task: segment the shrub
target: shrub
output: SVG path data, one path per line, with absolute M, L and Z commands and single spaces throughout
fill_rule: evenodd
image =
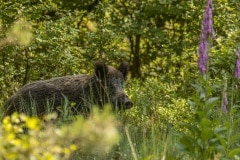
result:
M 118 142 L 119 138 L 118 132 L 116 126 L 116 122 L 114 116 L 110 113 L 109 109 L 106 109 L 100 113 L 100 111 L 94 108 L 93 114 L 87 119 L 79 117 L 74 121 L 69 124 L 65 124 L 59 127 L 50 120 L 52 116 L 50 115 L 45 118 L 45 122 L 41 121 L 35 117 L 30 117 L 23 114 L 19 114 L 15 113 L 13 115 L 5 117 L 4 118 L 0 127 L 0 159 L 47 159 L 49 160 L 54 159 L 70 159 L 75 151 L 82 153 L 94 153 L 99 154 L 108 152 Z

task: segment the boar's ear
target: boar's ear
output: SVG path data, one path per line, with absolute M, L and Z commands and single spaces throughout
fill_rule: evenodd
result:
M 118 68 L 119 71 L 123 74 L 124 78 L 125 80 L 129 71 L 130 66 L 128 62 L 122 62 Z
M 103 80 L 105 77 L 108 71 L 108 66 L 102 61 L 97 61 L 95 64 L 95 74 L 98 78 Z

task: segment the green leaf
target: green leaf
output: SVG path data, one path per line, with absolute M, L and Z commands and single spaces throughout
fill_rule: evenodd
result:
M 226 148 L 227 144 L 226 140 L 224 136 L 220 135 L 217 134 L 216 136 L 220 142 L 221 146 L 224 146 L 222 147 Z
M 239 109 L 240 107 L 240 105 L 232 105 L 234 106 L 230 109 Z
M 235 134 L 237 135 L 232 136 L 230 140 L 229 141 L 229 145 L 230 145 L 234 144 L 237 140 L 238 142 L 240 138 L 240 133 Z
M 214 134 L 213 130 L 208 128 L 204 129 L 203 129 L 201 134 L 201 138 L 203 142 L 207 141 L 212 138 L 212 137 Z
M 240 148 L 237 148 L 232 150 L 228 153 L 228 156 L 231 158 L 233 158 L 235 155 L 240 154 Z
M 226 132 L 226 127 L 217 127 L 214 129 L 214 133 L 219 134 Z
M 180 140 L 181 145 L 185 147 L 186 150 L 192 152 L 190 153 L 194 153 L 195 148 L 199 146 L 198 145 L 195 139 L 187 135 L 184 135 Z
M 206 106 L 210 108 L 214 107 L 219 101 L 219 97 L 213 97 L 209 98 L 206 102 Z
M 199 129 L 197 127 L 187 123 L 185 123 L 181 124 L 182 127 L 186 127 L 186 128 L 194 134 L 192 135 L 199 134 L 200 133 Z
M 204 129 L 204 127 L 209 127 L 207 126 L 211 125 L 211 121 L 207 118 L 202 118 L 201 121 L 201 125 Z

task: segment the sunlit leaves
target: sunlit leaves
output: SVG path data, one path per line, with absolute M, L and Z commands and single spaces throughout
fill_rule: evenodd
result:
M 27 46 L 31 41 L 32 39 L 32 29 L 30 24 L 23 19 L 20 19 L 14 23 L 11 27 L 7 35 L 7 40 L 10 42 L 15 42 L 20 44 L 21 45 Z
M 53 123 L 49 120 L 45 119 L 46 121 L 44 122 L 39 119 L 35 117 L 30 117 L 23 114 L 19 114 L 15 113 L 13 115 L 5 117 L 2 124 L 0 126 L 0 159 L 10 159 L 8 160 L 20 159 L 70 159 L 74 152 L 77 151 L 83 153 L 89 153 L 102 154 L 110 151 L 115 144 L 119 142 L 119 137 L 117 129 L 117 122 L 107 106 L 107 109 L 101 112 L 95 108 L 92 116 L 87 119 L 82 118 L 84 117 L 80 117 L 75 121 L 70 124 L 66 124 L 60 127 Z

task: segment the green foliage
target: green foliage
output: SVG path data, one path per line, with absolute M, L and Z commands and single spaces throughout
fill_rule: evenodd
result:
M 206 93 L 204 93 L 203 100 L 200 99 L 202 98 L 193 97 L 193 102 L 191 103 L 194 111 L 195 112 L 194 117 L 195 119 L 190 123 L 183 123 L 182 127 L 186 127 L 187 131 L 186 133 L 181 133 L 180 144 L 180 150 L 181 150 L 183 154 L 187 154 L 188 155 L 194 159 L 209 159 L 207 158 L 213 159 L 217 154 L 221 152 L 222 148 L 217 137 L 218 131 L 221 132 L 222 130 L 218 128 L 220 124 L 218 123 L 221 122 L 219 118 L 219 111 L 221 114 L 221 109 L 220 112 L 218 107 L 214 116 L 213 118 L 214 107 L 218 104 L 219 104 L 219 98 L 217 97 L 210 97 L 206 96 L 211 93 L 207 92 L 213 88 L 206 88 Z M 202 92 L 201 90 L 200 93 Z
M 236 114 L 238 111 L 237 106 L 238 100 L 235 100 L 239 95 L 233 86 L 237 83 L 233 77 L 233 73 L 235 65 L 231 61 L 235 60 L 235 57 L 227 56 L 223 61 L 221 54 L 216 57 L 216 51 L 223 50 L 229 47 L 228 45 L 233 45 L 230 47 L 237 47 L 234 43 L 235 39 L 233 35 L 232 40 L 224 44 L 221 44 L 221 35 L 217 38 L 218 46 L 213 48 L 209 54 L 213 58 L 209 60 L 209 64 L 208 73 L 203 75 L 199 80 L 195 86 L 197 93 L 196 95 L 192 95 L 190 103 L 193 108 L 194 114 L 194 118 L 192 122 L 183 123 L 181 127 L 187 130 L 176 135 L 180 136 L 180 140 L 178 144 L 178 148 L 180 152 L 180 157 L 189 157 L 195 159 L 239 159 L 239 144 L 238 135 L 239 130 L 237 129 L 239 118 Z M 219 71 L 218 64 L 229 67 L 220 71 Z M 234 13 L 234 9 L 230 7 L 235 3 L 230 3 L 228 8 L 230 12 Z M 229 81 L 232 87 L 233 88 L 228 88 Z M 232 99 L 230 103 L 228 103 L 228 98 Z M 227 54 L 234 51 L 225 51 Z M 232 25 L 230 28 L 234 28 Z M 223 47 L 219 49 L 218 47 Z
M 3 119 L 0 132 L 0 138 L 1 142 L 0 147 L 0 159 L 49 159 L 47 160 L 56 159 L 71 159 L 76 156 L 74 152 L 78 153 L 78 158 L 81 154 L 88 153 L 94 153 L 100 155 L 109 152 L 112 148 L 119 140 L 119 135 L 116 127 L 117 125 L 114 117 L 111 113 L 108 106 L 104 111 L 101 111 L 94 109 L 93 113 L 89 119 L 86 119 L 82 117 L 78 117 L 76 120 L 69 124 L 65 124 L 59 127 L 51 121 L 52 115 L 45 117 L 45 123 L 37 118 L 15 113 L 11 116 L 8 116 Z
M 237 129 L 239 124 L 239 117 L 234 115 L 238 112 L 238 107 L 233 105 L 228 107 L 229 113 L 224 113 L 220 107 L 220 97 L 213 97 L 212 92 L 214 89 L 214 87 L 209 85 L 205 80 L 203 80 L 204 88 L 200 87 L 196 88 L 198 92 L 192 98 L 191 104 L 193 108 L 194 114 L 194 118 L 192 122 L 182 123 L 181 127 L 187 131 L 176 134 L 181 137 L 178 144 L 178 148 L 183 156 L 189 155 L 188 156 L 194 159 L 213 159 L 218 158 L 233 159 L 239 159 L 239 130 Z
M 164 1 L 152 0 L 135 2 L 129 1 L 64 1 L 53 1 L 49 0 L 43 1 L 15 1 L 2 2 L 0 6 L 1 13 L 0 18 L 2 23 L 1 26 L 0 36 L 3 40 L 7 38 L 7 34 L 14 22 L 23 19 L 30 24 L 33 38 L 29 46 L 9 45 L 1 47 L 0 66 L 1 82 L 1 91 L 4 90 L 3 96 L 1 101 L 5 100 L 17 88 L 31 81 L 70 74 L 86 73 L 91 71 L 93 61 L 100 58 L 117 63 L 125 59 L 131 63 L 131 73 L 132 77 L 155 77 L 159 78 L 163 81 L 173 81 L 185 84 L 187 89 L 192 82 L 192 78 L 196 78 L 196 48 L 199 38 L 201 17 L 205 3 L 202 1 Z M 233 62 L 234 58 L 233 53 L 239 40 L 239 27 L 237 22 L 238 18 L 238 4 L 234 1 L 225 2 L 220 0 L 214 3 L 214 12 L 217 40 L 213 44 L 213 48 L 211 57 L 214 57 L 210 67 L 212 76 L 217 76 L 221 74 L 216 68 L 223 68 L 226 73 L 232 73 L 234 67 Z M 183 85 L 182 90 L 186 90 Z
M 178 84 L 174 84 L 164 83 L 156 79 L 148 79 L 144 82 L 137 80 L 133 80 L 126 85 L 127 93 L 130 97 L 133 102 L 135 107 L 128 111 L 125 111 L 119 118 L 127 127 L 131 141 L 133 145 L 133 150 L 129 145 L 129 139 L 125 130 L 125 126 L 121 127 L 122 139 L 119 145 L 119 150 L 122 151 L 120 155 L 122 159 L 129 159 L 124 156 L 124 153 L 128 155 L 132 154 L 134 151 L 138 159 L 160 159 L 166 157 L 171 158 L 176 157 L 177 153 L 175 144 L 178 138 L 173 134 L 173 131 L 185 131 L 185 129 L 180 127 L 179 122 L 191 122 L 193 118 L 192 110 L 184 98 L 178 96 L 177 92 L 179 88 Z
M 88 135 L 80 138 L 83 143 L 75 144 L 78 148 L 93 148 L 93 153 L 83 150 L 72 153 L 71 147 L 71 141 L 75 135 L 72 135 L 65 130 L 71 130 L 77 134 L 84 127 L 90 126 L 89 132 L 95 131 L 95 128 L 102 131 L 106 123 L 93 118 L 97 123 L 93 125 L 90 121 L 85 124 L 85 120 L 80 118 L 69 126 L 59 127 L 51 123 L 43 124 L 38 119 L 39 130 L 30 129 L 27 134 L 17 133 L 16 138 L 24 145 L 22 149 L 17 145 L 9 149 L 9 153 L 24 153 L 23 158 L 27 159 L 30 153 L 29 148 L 30 144 L 26 147 L 27 140 L 33 139 L 39 143 L 43 141 L 43 147 L 36 145 L 40 150 L 44 150 L 48 140 L 55 136 L 53 144 L 48 144 L 51 152 L 50 156 L 58 156 L 63 154 L 66 158 L 77 159 L 142 159 L 225 159 L 239 159 L 239 113 L 240 95 L 238 90 L 239 82 L 232 77 L 235 66 L 235 51 L 239 46 L 239 2 L 235 0 L 219 0 L 213 1 L 214 13 L 214 27 L 218 38 L 212 44 L 212 48 L 209 54 L 210 60 L 207 81 L 197 82 L 198 73 L 196 65 L 197 57 L 197 45 L 199 41 L 200 27 L 205 1 L 188 0 L 184 1 L 163 1 L 155 0 L 137 1 L 121 0 L 117 1 L 107 0 L 101 1 L 95 0 L 61 1 L 51 0 L 40 1 L 18 0 L 4 1 L 0 0 L 0 105 L 21 86 L 31 81 L 70 74 L 89 73 L 93 70 L 93 62 L 97 59 L 102 59 L 116 64 L 123 60 L 129 61 L 131 65 L 131 77 L 142 78 L 138 80 L 133 80 L 126 85 L 127 91 L 134 103 L 134 108 L 124 113 L 117 113 L 118 117 L 123 124 L 119 126 L 121 140 L 113 151 L 109 151 L 105 156 L 99 156 L 97 145 L 81 146 L 81 145 L 93 140 L 104 146 L 109 142 L 100 140 L 106 134 L 92 135 L 93 139 L 89 139 Z M 221 108 L 223 91 L 229 96 L 229 114 L 222 113 Z M 63 110 L 58 125 L 75 119 Z M 1 144 L 0 153 L 4 153 L 0 156 L 5 156 L 4 140 L 9 133 L 1 130 Z M 63 141 L 56 133 L 58 131 L 63 134 L 69 134 L 72 138 L 67 145 Z M 47 156 L 48 152 L 39 152 L 40 156 Z M 51 150 L 55 146 L 60 147 L 57 152 Z M 36 136 L 44 135 L 41 140 Z M 8 124 L 14 121 L 11 117 Z M 70 154 L 64 153 L 66 148 Z M 200 91 L 194 96 L 195 90 Z M 27 125 L 25 120 L 22 126 Z M 14 130 L 9 131 L 16 135 Z M 224 86 L 230 86 L 224 90 Z M 110 122 L 107 128 L 111 128 Z M 26 120 L 30 119 L 34 122 L 29 116 Z
M 130 114 L 136 122 L 141 123 L 146 120 L 142 117 L 149 119 L 153 118 L 159 120 L 163 124 L 169 124 L 173 125 L 175 129 L 179 128 L 178 123 L 180 121 L 182 122 L 187 121 L 191 121 L 192 109 L 187 103 L 187 100 L 176 92 L 181 92 L 181 88 L 180 88 L 179 84 L 170 83 L 162 82 L 157 79 L 149 78 L 151 79 L 147 79 L 143 83 L 138 80 L 133 80 L 126 85 L 127 92 L 134 104 L 137 107 L 131 110 Z

